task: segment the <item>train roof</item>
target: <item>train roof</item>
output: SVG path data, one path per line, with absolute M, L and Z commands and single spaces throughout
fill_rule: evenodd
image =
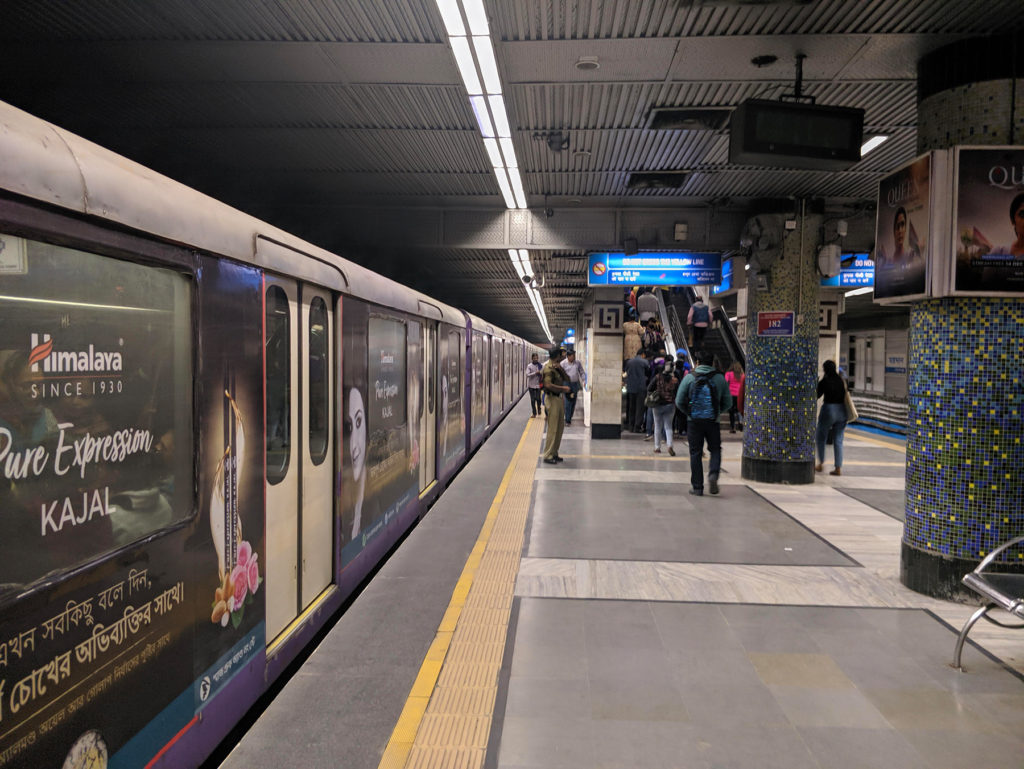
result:
M 462 311 L 329 252 L 61 128 L 0 101 L 0 187 L 15 194 L 119 224 L 163 239 L 306 280 L 371 302 L 461 326 L 465 323 Z
M 473 314 L 463 310 L 463 314 L 470 322 L 473 330 L 487 333 L 500 338 L 509 339 L 519 339 L 515 335 Z

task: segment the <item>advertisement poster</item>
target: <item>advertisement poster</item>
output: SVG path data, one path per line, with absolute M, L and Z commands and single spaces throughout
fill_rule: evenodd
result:
M 883 179 L 879 184 L 874 263 L 874 297 L 878 299 L 921 297 L 927 293 L 927 263 L 929 250 L 930 184 L 931 157 L 926 154 Z
M 491 394 L 491 405 L 490 414 L 492 423 L 496 421 L 501 412 L 502 402 L 502 384 L 500 368 L 503 353 L 502 350 L 503 345 L 500 339 L 496 337 L 492 337 L 490 366 L 491 370 L 490 386 Z
M 675 252 L 627 254 L 623 253 L 593 253 L 589 255 L 588 286 L 622 285 L 663 286 L 703 285 L 714 286 L 722 283 L 721 253 Z
M 958 171 L 956 184 L 955 259 L 954 291 L 995 295 L 1018 295 L 1024 291 L 1024 148 L 961 148 L 958 152 Z
M 483 333 L 476 331 L 472 331 L 472 436 L 475 440 L 485 434 L 487 423 L 487 401 L 488 391 L 485 377 L 486 369 L 486 339 Z
M 442 472 L 447 472 L 452 469 L 465 449 L 465 414 L 463 408 L 463 396 L 462 373 L 465 368 L 464 352 L 462 332 L 442 325 L 439 338 L 440 396 L 440 416 L 439 429 L 441 448 L 441 463 Z
M 407 361 L 408 324 L 405 319 L 376 311 L 356 299 L 343 302 L 344 349 L 343 356 L 342 539 L 342 566 L 350 563 L 370 540 L 379 534 L 396 513 L 416 497 L 419 455 L 409 418 L 409 368 L 418 369 L 421 361 Z
M 192 682 L 192 591 L 188 565 L 182 557 L 184 525 L 193 517 L 191 280 L 175 271 L 125 262 L 83 251 L 2 235 L 3 250 L 19 254 L 19 269 L 0 274 L 0 424 L 0 766 L 60 766 L 88 746 L 110 766 L 127 765 L 124 748 L 140 730 Z
M 203 411 L 200 415 L 202 448 L 199 457 L 199 521 L 188 543 L 195 566 L 195 679 L 193 697 L 196 709 L 202 709 L 234 675 L 260 650 L 264 642 L 266 553 L 264 539 L 264 404 L 263 400 L 262 279 L 257 269 L 221 260 L 204 258 L 201 314 L 204 363 L 201 373 Z

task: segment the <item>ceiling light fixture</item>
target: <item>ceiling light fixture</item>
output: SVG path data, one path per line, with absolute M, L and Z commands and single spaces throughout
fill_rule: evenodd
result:
M 866 154 L 875 149 L 883 143 L 888 140 L 889 136 L 887 135 L 875 135 L 863 143 L 860 151 L 862 159 Z
M 855 289 L 845 292 L 844 296 L 848 297 L 866 294 L 873 292 L 874 288 L 869 286 Z
M 597 56 L 586 55 L 588 56 L 580 56 L 575 63 L 575 67 L 579 70 L 584 71 L 592 71 L 600 68 L 600 63 Z

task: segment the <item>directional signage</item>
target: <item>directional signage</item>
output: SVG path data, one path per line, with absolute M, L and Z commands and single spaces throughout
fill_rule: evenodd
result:
M 767 312 L 758 312 L 757 317 L 757 335 L 761 337 L 790 337 L 794 335 L 795 321 L 795 313 L 791 311 L 771 311 Z
M 631 255 L 620 253 L 593 253 L 589 255 L 588 286 L 620 285 L 663 286 L 698 285 L 714 285 L 721 282 L 721 253 L 684 252 L 650 252 Z
M 840 274 L 821 279 L 821 286 L 848 288 L 869 287 L 874 285 L 875 266 L 868 253 L 858 253 L 854 254 L 843 254 L 840 264 Z

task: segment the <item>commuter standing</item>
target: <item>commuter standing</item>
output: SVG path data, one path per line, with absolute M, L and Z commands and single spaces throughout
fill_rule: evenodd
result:
M 680 381 L 693 369 L 687 358 L 686 353 L 681 349 L 677 351 L 677 356 L 674 365 L 674 374 Z M 674 434 L 678 436 L 685 436 L 687 431 L 686 414 L 679 407 L 675 407 L 673 430 Z
M 729 387 L 729 390 L 732 397 L 732 404 L 729 409 L 730 429 L 730 433 L 736 433 L 737 427 L 742 430 L 742 421 L 739 414 L 739 398 L 742 380 L 744 374 L 742 366 L 739 361 L 734 361 L 730 369 L 725 375 L 725 379 Z
M 834 470 L 829 475 L 840 476 L 843 456 L 843 438 L 848 417 L 845 404 L 847 388 L 845 383 L 838 373 L 835 362 L 827 359 L 823 364 L 824 375 L 817 385 L 817 396 L 823 398 L 823 404 L 818 419 L 816 431 L 816 443 L 818 462 L 815 467 L 816 472 L 822 472 L 825 455 L 825 442 L 831 431 L 833 435 Z
M 626 362 L 627 421 L 628 429 L 634 432 L 642 432 L 644 428 L 644 401 L 650 370 L 645 351 L 640 348 L 635 356 Z
M 656 317 L 659 310 L 658 300 L 652 288 L 639 295 L 636 301 L 636 305 L 639 317 L 639 321 L 643 324 Z
M 569 378 L 570 393 L 566 396 L 565 411 L 565 424 L 570 426 L 578 400 L 578 394 L 586 384 L 586 373 L 581 362 L 577 360 L 574 350 L 568 350 L 566 359 L 560 365 Z
M 562 351 L 560 347 L 553 347 L 550 351 L 549 360 L 544 366 L 542 372 L 542 387 L 546 396 L 546 426 L 547 430 L 543 462 L 553 464 L 563 461 L 558 452 L 564 427 L 564 413 L 563 394 L 570 392 L 568 377 L 560 365 Z
M 675 398 L 679 382 L 674 373 L 673 365 L 670 360 L 662 370 L 653 376 L 648 391 L 655 403 L 650 410 L 653 414 L 653 432 L 655 445 L 654 453 L 661 453 L 661 443 L 663 434 L 669 455 L 674 456 L 672 423 L 675 410 Z
M 730 408 L 732 398 L 723 375 L 713 365 L 715 356 L 709 351 L 701 350 L 696 353 L 697 367 L 693 373 L 687 375 L 677 393 L 676 406 L 685 412 L 688 418 L 687 433 L 691 465 L 691 495 L 703 496 L 704 476 L 702 457 L 705 440 L 710 453 L 708 476 L 711 494 L 719 494 L 718 480 L 721 464 L 721 444 L 719 416 Z
M 691 306 L 687 316 L 687 322 L 691 327 L 692 333 L 693 347 L 695 350 L 701 347 L 710 322 L 710 310 L 698 294 L 696 300 Z
M 541 391 L 541 381 L 542 367 L 539 363 L 539 357 L 537 353 L 532 353 L 531 360 L 526 369 L 526 373 L 528 389 L 531 400 L 531 418 L 541 415 L 542 411 Z

